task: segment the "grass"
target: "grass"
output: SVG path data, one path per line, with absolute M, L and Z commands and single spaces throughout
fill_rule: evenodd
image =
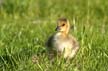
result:
M 40 0 L 22 0 L 15 0 L 17 1 L 12 0 L 8 1 L 9 0 L 4 0 L 7 2 L 3 2 L 0 6 L 0 71 L 108 71 L 108 29 L 107 31 L 108 25 L 108 10 L 107 6 L 108 4 L 107 0 L 80 0 L 73 0 L 69 1 L 61 0 L 53 0 L 55 1 L 47 0 L 42 1 Z M 70 21 L 71 25 L 74 25 L 74 30 L 71 29 L 70 33 L 75 36 L 78 40 L 80 44 L 80 49 L 78 53 L 75 58 L 68 62 L 67 63 L 62 59 L 55 58 L 55 61 L 52 65 L 48 59 L 46 52 L 45 46 L 45 42 L 49 36 L 53 33 L 56 25 L 56 20 L 60 17 L 67 17 Z M 37 62 L 35 65 L 32 61 L 33 56 L 37 56 Z

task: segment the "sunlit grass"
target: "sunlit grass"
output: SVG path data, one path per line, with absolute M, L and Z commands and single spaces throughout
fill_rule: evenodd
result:
M 48 0 L 43 1 L 39 0 L 29 0 L 25 1 L 27 0 L 22 1 L 18 0 L 15 1 L 11 0 L 11 1 L 7 3 L 0 7 L 0 71 L 107 71 L 108 65 L 108 29 L 107 31 L 108 25 L 108 15 L 107 0 L 100 0 L 94 1 L 96 0 L 83 1 L 79 1 L 75 0 L 69 1 L 56 0 L 52 1 Z M 67 17 L 72 25 L 74 25 L 74 28 L 69 32 L 77 38 L 80 44 L 80 48 L 76 57 L 69 62 L 67 62 L 64 60 L 57 57 L 55 57 L 55 59 L 54 63 L 51 63 L 48 59 L 48 58 L 45 47 L 45 42 L 49 36 L 55 32 L 54 30 L 56 25 L 56 20 L 60 17 Z M 36 56 L 37 60 L 36 64 L 32 62 L 33 58 L 31 57 Z M 11 5 L 9 4 L 12 4 L 12 8 L 10 7 Z M 24 5 L 22 7 L 23 1 Z M 6 7 L 9 6 L 10 8 Z

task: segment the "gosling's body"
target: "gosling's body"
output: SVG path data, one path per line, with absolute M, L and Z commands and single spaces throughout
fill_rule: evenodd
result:
M 53 56 L 55 51 L 60 55 L 62 56 L 62 54 L 64 58 L 69 58 L 69 59 L 74 57 L 77 52 L 79 48 L 78 42 L 77 41 L 73 36 L 69 35 L 69 33 L 70 25 L 68 20 L 63 18 L 64 19 L 60 19 L 58 20 L 57 29 L 56 27 L 57 32 L 48 39 L 47 45 L 50 57 L 52 54 Z
M 56 51 L 62 54 L 63 54 L 64 58 L 73 58 L 76 53 L 76 51 L 77 51 L 79 47 L 77 42 L 75 38 L 70 35 L 66 35 L 65 37 L 61 35 L 63 34 L 60 33 L 59 33 L 55 34 L 55 35 L 52 42 L 53 42 L 53 49 L 54 47 Z

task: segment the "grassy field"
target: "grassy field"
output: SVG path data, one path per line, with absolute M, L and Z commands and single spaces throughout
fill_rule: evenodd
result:
M 69 0 L 71 1 L 65 0 L 15 0 L 0 0 L 0 51 L 0 71 L 108 71 L 108 1 L 106 0 Z M 56 20 L 61 17 L 65 17 L 68 18 L 72 26 L 74 24 L 74 28 L 69 32 L 77 38 L 80 44 L 80 49 L 78 53 L 75 58 L 68 62 L 67 63 L 62 59 L 55 58 L 55 61 L 52 65 L 48 59 L 47 54 L 46 56 L 45 42 L 50 35 L 56 31 L 54 31 L 56 24 Z M 37 61 L 35 64 L 31 61 L 33 56 L 37 56 Z

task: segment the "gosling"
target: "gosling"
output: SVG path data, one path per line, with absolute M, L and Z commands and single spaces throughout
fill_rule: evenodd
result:
M 55 30 L 57 31 L 55 34 L 50 37 L 49 38 L 47 42 L 47 44 L 48 54 L 50 58 L 54 57 L 55 55 L 56 54 L 60 56 L 64 56 L 62 57 L 66 59 L 71 59 L 75 56 L 78 51 L 79 47 L 79 44 L 75 37 L 74 37 L 69 34 L 70 26 L 69 20 L 65 18 L 60 18 L 59 20 L 58 18 L 57 25 L 57 26 Z

